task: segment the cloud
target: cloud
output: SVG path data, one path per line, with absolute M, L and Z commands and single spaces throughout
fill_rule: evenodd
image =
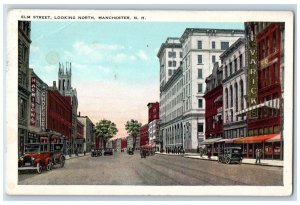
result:
M 145 52 L 142 50 L 140 50 L 137 54 L 138 57 L 143 60 L 147 61 L 149 59 Z

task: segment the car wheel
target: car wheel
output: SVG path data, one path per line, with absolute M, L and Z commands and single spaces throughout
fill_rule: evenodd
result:
M 50 159 L 49 161 L 46 168 L 48 172 L 49 171 L 52 170 L 52 163 Z
M 62 155 L 60 159 L 60 167 L 63 168 L 65 163 L 65 159 Z
M 230 164 L 230 158 L 226 158 L 226 162 L 225 160 L 226 164 Z
M 40 163 L 37 163 L 37 173 L 40 174 L 42 173 L 42 166 L 40 166 Z

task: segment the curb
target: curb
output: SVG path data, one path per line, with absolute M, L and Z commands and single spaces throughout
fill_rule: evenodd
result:
M 64 159 L 66 160 L 75 159 L 73 158 L 78 158 L 90 155 L 88 154 L 80 156 L 78 156 L 71 157 Z
M 259 166 L 265 166 L 280 167 L 284 167 L 281 165 L 266 164 L 261 163 L 263 164 L 258 164 L 246 162 L 242 162 L 242 164 L 245 164 Z M 201 160 L 205 160 L 218 162 L 218 160 L 210 160 L 203 158 L 196 158 L 188 156 L 184 156 L 184 158 L 187 158 Z
M 211 161 L 218 162 L 218 160 L 214 160 L 214 159 L 211 160 L 203 158 L 199 158 L 191 157 L 194 155 L 187 156 L 189 155 L 173 155 L 160 153 L 156 153 L 156 154 L 168 156 L 180 156 L 186 158 L 194 159 L 199 160 L 206 160 Z M 283 165 L 279 165 L 267 164 L 258 164 L 252 163 L 242 162 L 242 164 L 245 164 L 259 166 L 266 166 L 279 167 L 283 168 Z

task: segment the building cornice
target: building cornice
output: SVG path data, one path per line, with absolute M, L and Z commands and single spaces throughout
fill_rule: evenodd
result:
M 182 75 L 182 68 L 181 66 L 177 68 L 175 72 L 167 82 L 165 85 L 160 88 L 161 93 L 162 92 L 169 88 L 176 80 L 178 78 Z
M 227 49 L 220 55 L 220 59 L 222 60 L 227 57 L 231 54 L 242 45 L 245 45 L 245 38 L 240 38 L 236 41 Z
M 180 38 L 180 42 L 182 43 L 191 35 L 195 33 L 202 33 L 207 35 L 208 36 L 214 36 L 218 34 L 243 34 L 245 33 L 244 30 L 236 29 L 222 29 L 200 28 L 186 28 L 186 29 Z

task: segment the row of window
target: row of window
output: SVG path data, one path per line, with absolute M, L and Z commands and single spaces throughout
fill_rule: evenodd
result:
M 221 42 L 221 46 L 220 44 L 221 50 L 227 50 L 225 49 L 229 48 L 229 42 Z M 203 41 L 197 41 L 197 49 L 203 49 L 202 42 Z M 215 41 L 212 41 L 211 44 L 211 49 L 216 49 L 216 45 Z
M 258 54 L 259 60 L 261 60 L 274 53 L 277 51 L 277 47 L 280 48 L 280 47 L 276 45 L 279 45 L 280 41 L 279 36 L 280 38 L 280 35 L 279 30 L 275 30 L 270 33 L 270 34 L 266 36 L 262 39 L 259 40 L 258 45 Z
M 176 58 L 176 51 L 169 51 L 168 53 L 168 57 L 171 58 Z M 181 59 L 183 55 L 182 52 L 179 52 L 180 57 Z
M 274 63 L 268 67 L 260 70 L 258 72 L 259 81 L 258 82 L 259 89 L 267 87 L 273 85 L 277 83 L 279 83 L 279 70 L 280 68 L 278 63 Z
M 248 136 L 253 136 L 257 135 L 270 134 L 279 133 L 280 131 L 280 126 L 276 125 L 278 126 L 271 127 L 267 127 L 258 129 L 249 129 L 248 132 Z
M 243 68 L 244 64 L 245 63 L 243 63 L 245 59 L 244 60 L 243 54 L 239 54 L 241 55 L 239 57 L 234 59 L 233 61 L 229 62 L 229 64 L 225 65 L 225 68 L 224 79 L 230 76 L 238 71 L 238 70 Z

